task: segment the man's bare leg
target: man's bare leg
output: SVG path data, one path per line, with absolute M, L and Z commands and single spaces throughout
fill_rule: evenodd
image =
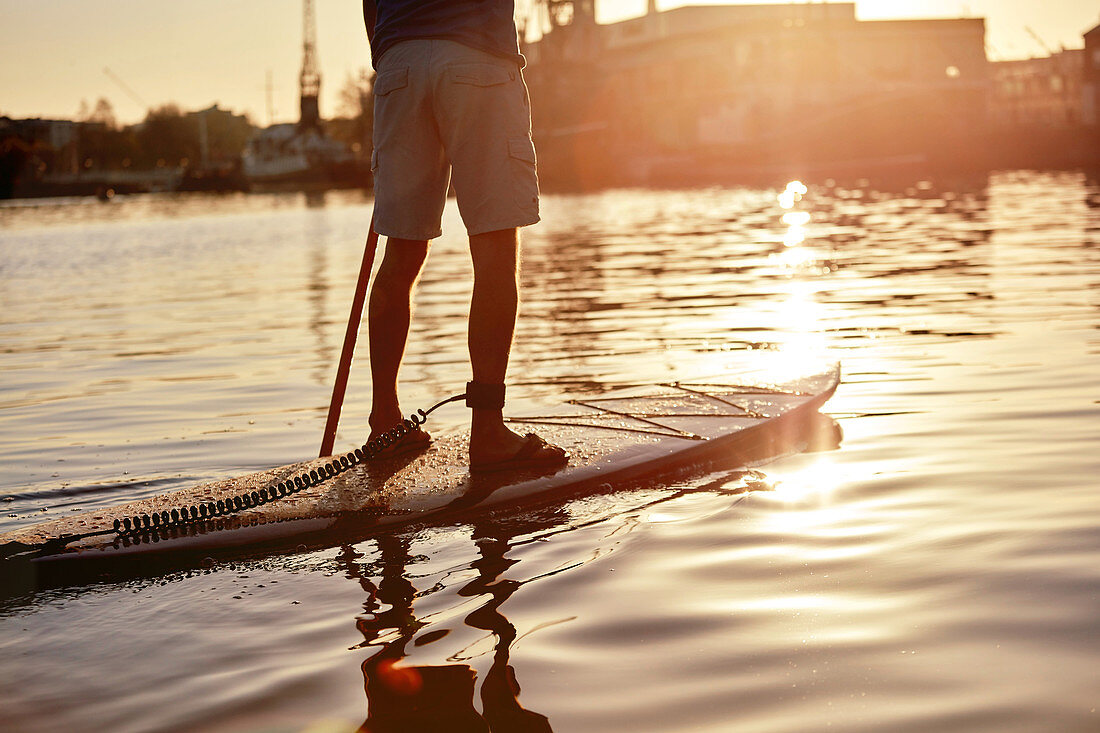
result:
M 474 381 L 486 384 L 502 384 L 505 380 L 518 309 L 517 269 L 519 248 L 518 229 L 512 228 L 471 236 L 470 245 L 474 271 L 474 284 L 469 323 L 468 341 Z M 524 444 L 524 438 L 509 430 L 504 423 L 501 410 L 473 409 L 469 452 L 471 463 L 487 463 L 512 457 Z
M 399 423 L 403 416 L 399 405 L 397 391 L 397 378 L 407 342 L 411 317 L 411 295 L 428 253 L 429 243 L 423 240 L 407 240 L 388 238 L 384 255 L 371 290 L 368 312 L 369 345 L 373 390 L 371 411 L 369 420 L 372 438 Z

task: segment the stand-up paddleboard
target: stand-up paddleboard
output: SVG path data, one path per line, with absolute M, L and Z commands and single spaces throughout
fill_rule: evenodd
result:
M 466 436 L 447 436 L 418 453 L 354 465 L 327 480 L 266 500 L 207 517 L 204 509 L 232 497 L 250 496 L 313 471 L 324 475 L 323 466 L 332 459 L 319 459 L 209 483 L 93 512 L 61 518 L 0 536 L 3 563 L 30 562 L 37 566 L 153 560 L 177 560 L 229 553 L 251 554 L 273 548 L 331 546 L 414 524 L 457 520 L 472 513 L 510 506 L 539 504 L 598 487 L 661 476 L 708 464 L 739 465 L 803 449 L 807 426 L 839 384 L 839 365 L 786 381 L 771 381 L 765 376 L 737 380 L 740 384 L 713 382 L 663 384 L 611 392 L 599 397 L 573 401 L 542 413 L 508 418 L 518 432 L 533 431 L 570 452 L 569 465 L 549 473 L 471 474 L 467 469 Z M 162 524 L 139 526 L 137 517 L 165 517 Z M 175 508 L 185 514 L 193 508 L 186 522 L 173 519 Z M 112 529 L 119 517 L 127 518 L 123 530 Z M 204 508 L 201 516 L 194 515 L 195 506 Z

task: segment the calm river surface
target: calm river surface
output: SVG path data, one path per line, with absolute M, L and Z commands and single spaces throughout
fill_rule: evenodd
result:
M 189 573 L 24 594 L 0 602 L 0 727 L 14 731 L 105 730 L 324 731 L 369 730 L 618 731 L 1096 731 L 1100 722 L 1100 185 L 1082 174 L 1010 172 L 968 180 L 877 186 L 814 185 L 799 202 L 777 189 L 633 190 L 544 197 L 543 223 L 526 231 L 522 313 L 509 381 L 516 410 L 631 384 L 727 373 L 761 351 L 794 366 L 819 357 L 843 362 L 844 382 L 826 409 L 844 432 L 839 448 L 777 460 L 755 469 L 579 498 L 547 511 L 491 517 L 333 549 L 221 564 Z M 0 530 L 315 456 L 371 206 L 360 192 L 322 195 L 121 197 L 111 202 L 7 202 L 0 211 Z M 461 390 L 468 377 L 464 335 L 470 270 L 461 223 L 451 202 L 421 285 L 401 394 L 407 411 Z M 362 443 L 370 400 L 365 358 L 354 369 L 337 446 Z M 389 689 L 419 689 L 418 728 L 397 725 L 411 705 Z M 456 406 L 432 418 L 435 433 L 459 431 L 466 413 Z

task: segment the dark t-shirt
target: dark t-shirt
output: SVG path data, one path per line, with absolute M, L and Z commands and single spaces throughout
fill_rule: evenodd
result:
M 519 51 L 517 30 L 514 19 L 514 0 L 376 0 L 377 12 L 374 33 L 371 40 L 372 62 L 375 67 L 387 49 L 399 42 L 412 39 L 447 39 L 515 61 L 521 67 L 525 65 L 525 60 Z

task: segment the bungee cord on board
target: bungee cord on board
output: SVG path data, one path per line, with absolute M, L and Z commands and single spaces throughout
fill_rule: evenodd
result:
M 116 534 L 118 538 L 129 538 L 163 530 L 170 530 L 228 516 L 291 496 L 335 477 L 377 456 L 381 451 L 402 441 L 424 424 L 431 413 L 445 405 L 466 398 L 466 392 L 441 401 L 426 410 L 418 410 L 400 423 L 359 447 L 308 471 L 304 470 L 291 478 L 275 482 L 264 488 L 216 500 L 151 513 L 115 518 L 110 529 L 79 534 L 65 535 L 47 541 L 37 547 L 44 549 L 56 550 L 73 542 L 90 537 Z

